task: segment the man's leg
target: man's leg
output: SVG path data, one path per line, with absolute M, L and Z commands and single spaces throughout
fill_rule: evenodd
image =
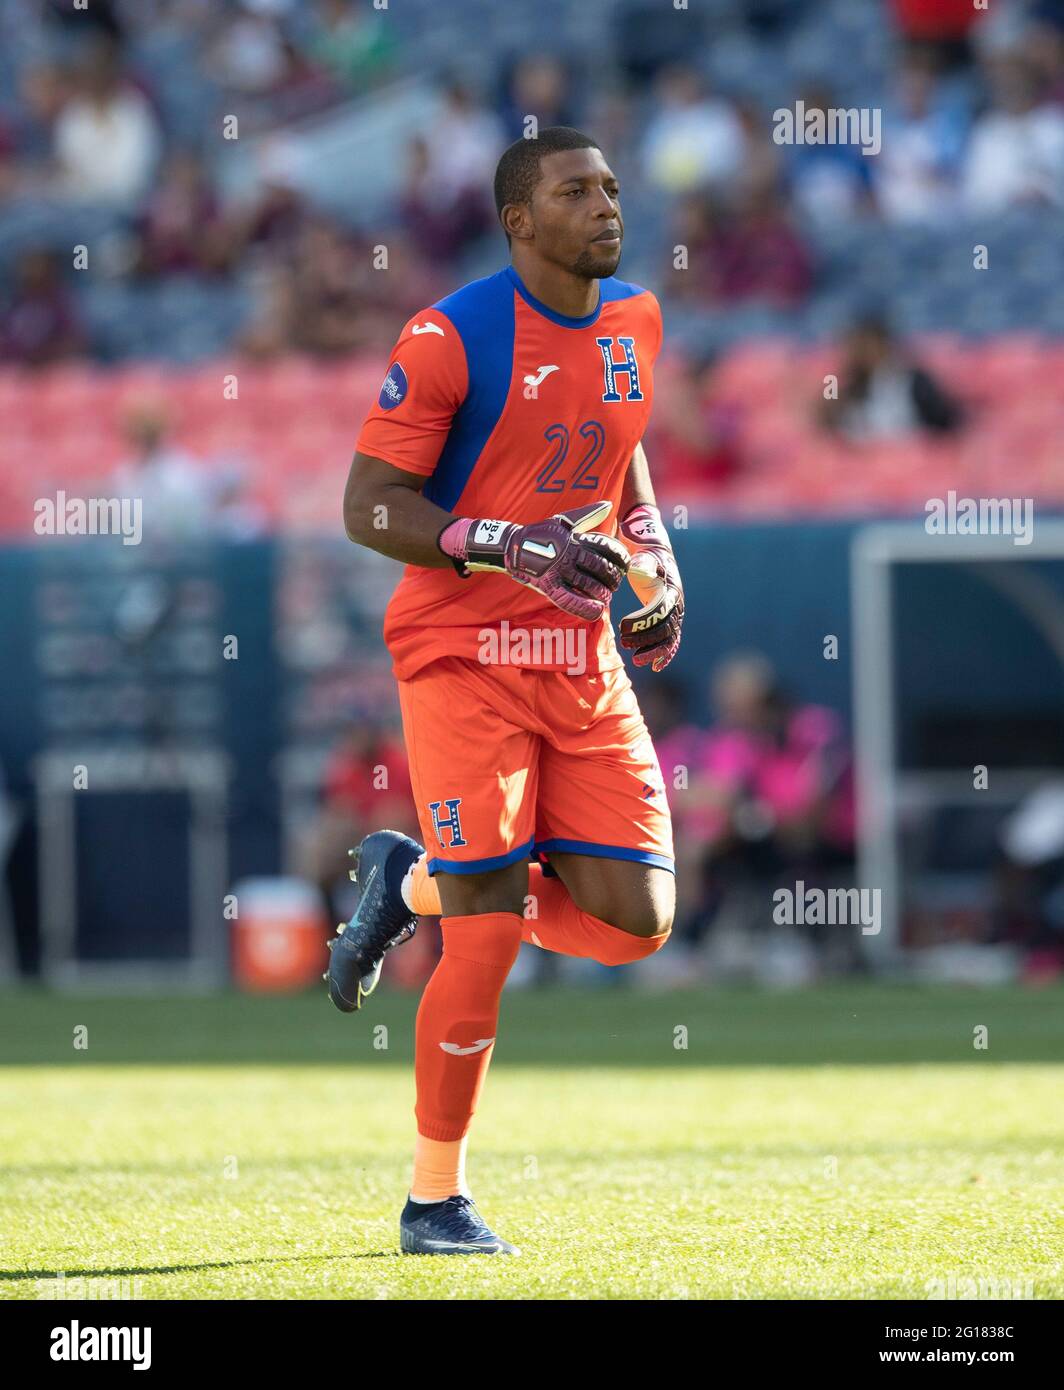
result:
M 443 953 L 418 1005 L 415 1046 L 416 1136 L 413 1181 L 400 1222 L 401 1249 L 413 1253 L 513 1253 L 513 1248 L 485 1225 L 465 1189 L 465 1145 L 493 1051 L 503 986 L 520 948 L 538 772 L 538 737 L 529 703 L 533 690 L 525 674 L 510 668 L 489 670 L 475 662 L 444 658 L 399 687 L 413 789 L 427 853 L 426 865 L 439 879 Z
M 587 957 L 608 965 L 631 963 L 653 954 L 665 944 L 671 932 L 675 907 L 675 877 L 669 870 L 639 862 L 588 857 L 577 853 L 553 851 L 550 862 L 559 879 L 543 878 L 547 910 L 540 927 L 531 924 L 539 945 L 549 950 Z M 566 903 L 555 897 L 559 880 L 566 893 Z
M 503 985 L 521 945 L 523 899 L 527 890 L 528 863 L 523 861 L 499 870 L 468 875 L 441 873 L 437 875 L 443 945 L 441 958 L 422 995 L 416 1022 L 415 1061 L 417 1136 L 411 1196 L 413 1201 L 436 1202 L 466 1191 L 464 1170 L 466 1138 L 490 1064 Z
M 553 852 L 550 861 L 558 876 L 546 876 L 540 864 L 529 865 L 522 926 L 522 940 L 550 951 L 612 965 L 631 963 L 654 953 L 664 945 L 670 933 L 675 905 L 675 878 L 668 870 L 638 862 L 592 858 L 574 853 Z M 446 875 L 428 876 L 426 856 L 409 871 L 403 893 L 412 911 L 429 916 L 442 912 L 441 885 Z

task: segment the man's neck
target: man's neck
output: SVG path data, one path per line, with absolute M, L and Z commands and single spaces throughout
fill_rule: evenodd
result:
M 599 280 L 578 276 L 552 265 L 537 261 L 520 263 L 514 259 L 513 268 L 531 295 L 556 313 L 571 318 L 582 318 L 593 314 L 598 306 L 601 292 Z

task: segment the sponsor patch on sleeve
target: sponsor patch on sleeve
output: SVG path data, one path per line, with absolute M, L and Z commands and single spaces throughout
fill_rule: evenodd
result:
M 394 362 L 390 368 L 383 382 L 379 396 L 379 404 L 381 408 L 387 410 L 394 409 L 404 400 L 408 390 L 409 383 L 405 372 L 400 363 Z

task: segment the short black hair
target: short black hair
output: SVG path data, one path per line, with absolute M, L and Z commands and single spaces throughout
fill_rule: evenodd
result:
M 499 159 L 494 178 L 494 193 L 497 212 L 501 220 L 503 210 L 509 203 L 526 203 L 531 201 L 533 191 L 541 176 L 540 161 L 543 156 L 562 151 L 587 148 L 601 148 L 594 139 L 568 126 L 552 126 L 543 130 L 534 138 L 521 138 L 509 146 Z M 511 237 L 506 233 L 508 245 Z

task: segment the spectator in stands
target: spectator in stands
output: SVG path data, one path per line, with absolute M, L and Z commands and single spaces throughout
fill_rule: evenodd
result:
M 0 119 L 5 170 L 0 197 L 49 193 L 53 182 L 52 157 L 55 123 L 67 97 L 65 76 L 56 64 L 36 64 L 27 67 L 19 75 L 18 99 L 15 105 L 5 111 Z
M 11 124 L 7 122 L 0 115 L 0 207 L 15 193 L 19 180 L 16 138 Z
M 418 832 L 406 754 L 401 738 L 384 723 L 365 716 L 354 722 L 332 753 L 326 766 L 320 812 L 305 840 L 301 856 L 303 873 L 320 888 L 335 921 L 341 920 L 340 889 L 347 884 L 348 849 L 357 845 L 367 833 L 384 825 L 415 837 Z
M 248 542 L 264 538 L 269 533 L 269 518 L 264 508 L 251 496 L 248 485 L 250 471 L 239 459 L 216 459 L 209 480 L 211 492 L 210 511 L 210 530 L 216 537 L 235 542 Z
M 306 228 L 297 243 L 293 285 L 294 300 L 291 330 L 292 346 L 313 354 L 327 356 L 349 352 L 365 344 L 365 327 L 360 315 L 365 303 L 361 291 L 355 245 L 325 218 L 313 220 Z
M 987 10 L 979 8 L 969 0 L 890 0 L 895 22 L 904 40 L 911 46 L 919 46 L 928 50 L 943 67 L 954 68 L 966 66 L 971 63 L 971 38 L 974 27 L 986 17 Z
M 423 135 L 428 157 L 428 178 L 434 181 L 434 192 L 437 199 L 454 204 L 478 194 L 483 201 L 488 225 L 494 225 L 495 215 L 490 193 L 496 163 L 506 143 L 505 133 L 497 115 L 479 104 L 471 89 L 464 82 L 454 81 L 445 89 L 441 108 Z
M 394 36 L 394 26 L 387 14 L 357 0 L 318 0 L 316 15 L 317 28 L 308 50 L 311 58 L 328 70 L 351 93 L 367 92 L 393 74 L 399 49 Z
M 795 207 L 803 216 L 823 225 L 830 225 L 874 210 L 872 196 L 872 162 L 854 143 L 803 143 L 786 146 L 787 172 Z M 821 82 L 805 88 L 801 97 L 806 113 L 836 109 L 843 105 L 832 90 Z
M 44 367 L 84 353 L 87 345 L 87 338 L 72 296 L 61 280 L 58 260 L 50 251 L 32 250 L 23 254 L 16 265 L 13 290 L 7 303 L 0 308 L 0 360 L 31 367 Z
M 708 92 L 695 68 L 677 63 L 663 70 L 654 84 L 659 109 L 650 117 L 640 149 L 640 161 L 645 179 L 651 186 L 673 195 L 721 185 L 740 170 L 744 146 L 743 126 L 732 102 Z
M 142 274 L 153 276 L 183 272 L 211 273 L 222 269 L 231 258 L 231 242 L 220 207 L 203 162 L 192 151 L 177 151 L 169 157 L 159 180 L 149 197 L 140 217 L 138 268 Z
M 691 803 L 689 793 L 692 776 L 697 768 L 706 730 L 687 716 L 687 702 L 684 688 L 678 680 L 666 675 L 649 680 L 637 680 L 640 704 L 658 756 L 672 818 L 676 861 L 677 923 L 687 923 L 697 911 L 703 901 L 702 874 L 703 841 L 690 821 Z
M 398 208 L 401 225 L 419 252 L 435 265 L 449 265 L 496 226 L 496 218 L 491 194 L 494 166 L 505 140 L 501 122 L 491 113 L 478 107 L 468 87 L 454 82 L 446 93 L 443 111 L 429 130 L 415 137 L 408 146 L 406 178 Z
M 140 402 L 128 411 L 123 428 L 132 451 L 130 459 L 118 468 L 113 479 L 117 497 L 141 499 L 143 534 L 146 543 L 201 539 L 208 532 L 211 490 L 207 476 L 186 451 L 170 442 L 170 423 L 165 404 L 157 399 Z
M 669 279 L 669 293 L 696 304 L 723 307 L 754 299 L 782 309 L 802 302 L 812 285 L 812 263 L 810 253 L 787 211 L 774 181 L 747 184 L 738 191 L 730 206 L 711 194 L 703 192 L 690 195 L 679 204 L 676 230 L 671 243 L 687 247 L 687 269 L 674 269 Z
M 1036 6 L 1030 23 L 1021 38 L 1020 43 L 1025 59 L 1031 64 L 1043 86 L 1045 100 L 1057 107 L 1064 106 L 1064 0 L 1041 0 Z
M 451 266 L 466 249 L 482 238 L 492 224 L 483 189 L 468 187 L 455 197 L 442 196 L 439 180 L 434 174 L 428 142 L 423 136 L 415 136 L 408 147 L 406 184 L 399 200 L 399 215 L 401 224 L 420 254 L 434 265 Z
M 394 341 L 396 323 L 439 296 L 443 289 L 411 250 L 401 232 L 387 238 L 388 265 L 377 265 L 373 240 L 342 231 L 326 217 L 312 217 L 300 232 L 290 257 L 273 259 L 265 282 L 255 319 L 243 335 L 242 348 L 254 357 L 265 358 L 291 351 L 326 357 L 382 348 Z
M 743 147 L 740 167 L 736 179 L 739 188 L 778 185 L 785 174 L 781 148 L 773 138 L 773 126 L 762 105 L 754 99 L 740 96 L 734 101 L 734 108 L 742 131 Z
M 995 213 L 1013 205 L 1064 208 L 1064 112 L 1047 100 L 1043 80 L 1019 52 L 1012 51 L 991 56 L 987 64 L 992 102 L 991 108 L 976 121 L 962 170 L 962 194 L 967 208 L 974 213 Z
M 1025 978 L 1033 982 L 1047 983 L 1064 975 L 1064 780 L 1049 778 L 1028 793 L 999 829 L 1000 847 L 994 867 L 992 902 L 991 937 L 996 942 L 1006 942 L 1026 951 Z
M 790 30 L 802 21 L 809 6 L 809 0 L 740 0 L 740 9 L 746 25 L 758 36 L 768 41 L 778 41 L 786 37 Z
M 280 89 L 290 76 L 290 51 L 278 13 L 271 13 L 266 6 L 254 6 L 246 0 L 238 0 L 236 11 L 226 17 L 206 59 L 208 69 L 221 85 L 230 90 L 252 96 L 261 96 Z
M 103 38 L 119 47 L 126 39 L 126 20 L 119 12 L 123 7 L 118 0 L 94 0 L 91 4 L 73 5 L 64 0 L 45 0 L 44 9 L 49 24 L 57 26 L 60 32 L 65 31 L 65 39 L 81 43 L 87 33 L 95 38 Z
M 766 179 L 763 183 L 747 182 L 738 195 L 736 208 L 720 250 L 722 260 L 719 273 L 719 296 L 726 303 L 754 300 L 779 308 L 795 307 L 807 297 L 813 285 L 813 262 L 809 247 L 797 228 L 778 185 Z
M 257 316 L 244 337 L 243 348 L 256 357 L 267 357 L 287 351 L 304 351 L 320 356 L 348 353 L 365 343 L 361 293 L 357 283 L 353 244 L 324 218 L 312 218 L 300 231 L 289 258 L 275 260 L 271 266 Z
M 151 106 L 141 92 L 123 80 L 116 50 L 111 44 L 102 42 L 88 49 L 70 72 L 73 95 L 57 116 L 54 134 L 54 152 L 58 167 L 60 192 L 79 201 L 129 207 L 145 194 L 160 151 L 160 130 Z
M 570 76 L 562 61 L 547 53 L 531 53 L 518 58 L 504 78 L 500 112 L 507 141 L 525 137 L 527 117 L 535 116 L 539 130 L 556 125 L 573 126 L 576 114 L 571 101 Z
M 960 406 L 939 384 L 930 372 L 910 359 L 894 339 L 887 321 L 878 314 L 868 314 L 855 324 L 845 341 L 843 364 L 838 376 L 838 398 L 820 401 L 821 425 L 856 440 L 898 437 L 919 430 L 943 436 L 960 428 L 964 417 Z
M 882 148 L 875 162 L 875 186 L 879 209 L 889 222 L 944 222 L 956 215 L 960 163 L 967 132 L 967 117 L 958 104 L 945 101 L 939 83 L 936 61 L 930 49 L 916 49 L 904 56 L 895 80 L 893 97 L 885 109 Z
M 689 61 L 691 55 L 705 51 L 709 44 L 707 6 L 686 5 L 682 15 L 671 23 L 663 17 L 660 0 L 614 0 L 611 16 L 611 44 L 624 89 L 641 95 L 666 68 Z
M 729 891 L 753 884 L 780 881 L 783 875 L 814 876 L 852 861 L 854 809 L 850 753 L 839 716 L 825 707 L 795 704 L 784 691 L 769 660 L 756 653 L 736 653 L 719 664 L 712 674 L 711 695 L 718 719 L 697 748 L 684 810 L 685 833 L 703 846 L 703 910 L 712 917 Z
M 655 404 L 650 441 L 656 486 L 660 497 L 689 505 L 724 490 L 741 470 L 738 408 L 717 396 L 715 357 L 669 352 L 656 375 Z
M 300 160 L 293 145 L 281 137 L 267 142 L 258 157 L 259 184 L 253 197 L 244 205 L 233 210 L 227 218 L 228 254 L 236 258 L 261 255 L 271 262 L 292 259 L 298 242 L 313 215 L 299 184 Z

